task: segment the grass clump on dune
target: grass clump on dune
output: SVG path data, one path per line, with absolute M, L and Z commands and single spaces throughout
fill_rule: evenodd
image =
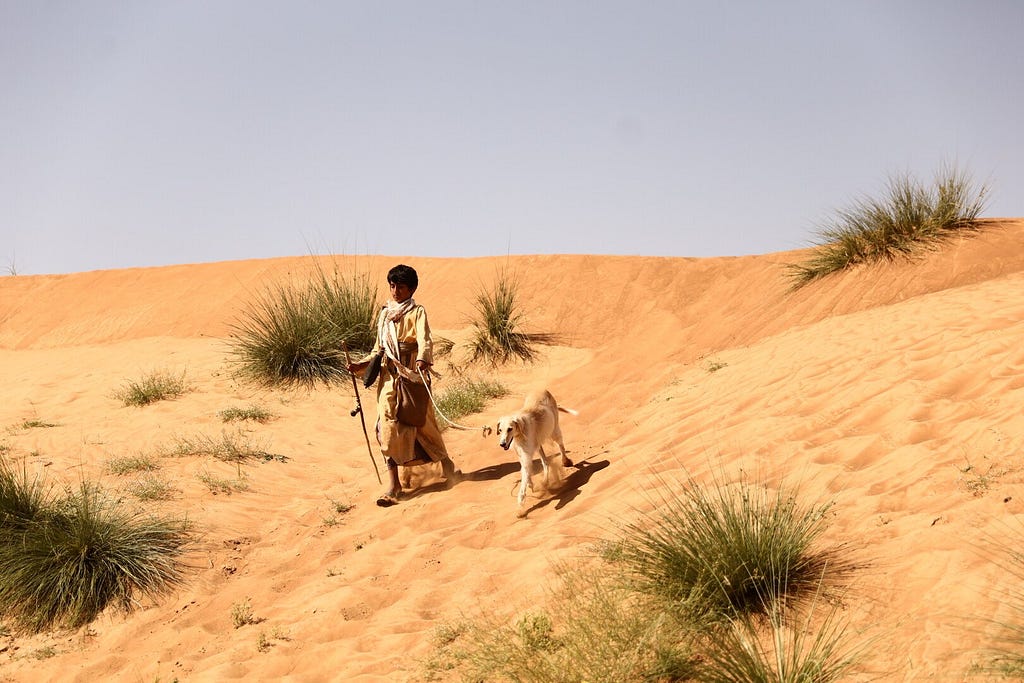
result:
M 141 407 L 158 401 L 176 398 L 188 391 L 188 386 L 185 380 L 185 373 L 177 375 L 165 370 L 160 371 L 154 371 L 145 375 L 139 380 L 130 380 L 125 383 L 122 388 L 115 392 L 114 397 L 119 400 L 126 406 L 132 406 Z
M 250 421 L 265 423 L 275 418 L 276 414 L 258 405 L 254 404 L 247 407 L 239 407 L 235 406 L 219 411 L 218 414 L 223 422 Z
M 318 264 L 307 280 L 295 283 L 280 283 L 268 286 L 231 326 L 230 354 L 241 376 L 261 386 L 311 387 L 320 383 L 327 384 L 347 379 L 343 342 L 356 354 L 372 348 L 376 335 L 377 291 L 367 275 L 354 274 L 344 275 L 336 269 L 329 272 Z
M 517 279 L 502 270 L 493 285 L 477 294 L 474 304 L 476 315 L 472 322 L 474 331 L 469 343 L 472 361 L 481 360 L 496 365 L 516 359 L 531 363 L 536 357 L 536 344 L 551 342 L 551 335 L 522 332 L 523 314 L 517 301 L 519 287 Z
M 824 530 L 830 505 L 801 506 L 793 495 L 783 489 L 775 491 L 743 481 L 730 485 L 719 482 L 708 488 L 691 479 L 676 487 L 664 486 L 656 507 L 643 521 L 626 526 L 615 547 L 614 558 L 632 578 L 636 589 L 713 621 L 739 613 L 763 612 L 777 601 L 816 590 L 826 567 L 837 553 L 815 549 L 815 543 Z M 831 562 L 833 571 L 839 571 L 839 563 Z
M 1024 680 L 1024 587 L 1024 554 L 1019 549 L 1024 538 L 1020 526 L 1003 524 L 998 533 L 986 534 L 979 548 L 986 561 L 999 568 L 1005 584 L 992 595 L 985 596 L 996 598 L 1000 607 L 997 616 L 980 618 L 980 623 L 984 630 L 984 642 L 974 667 L 973 673 L 997 676 L 1002 679 Z
M 240 431 L 233 433 L 222 431 L 220 437 L 216 438 L 203 434 L 192 436 L 175 436 L 173 447 L 161 449 L 161 454 L 166 457 L 182 457 L 209 456 L 224 462 L 239 463 L 254 460 L 269 462 L 275 460 L 282 462 L 287 461 L 287 457 L 266 451 L 263 446 L 250 440 L 248 435 Z
M 860 660 L 868 645 L 848 632 L 848 626 L 838 619 L 838 609 L 832 608 L 824 617 L 817 619 L 812 609 L 802 618 L 793 618 L 776 602 L 762 620 L 750 615 L 740 615 L 715 633 L 702 650 L 703 655 L 696 680 L 706 683 L 748 683 L 753 682 L 776 683 L 828 683 L 845 680 Z
M 531 609 L 507 621 L 493 615 L 444 625 L 435 630 L 433 651 L 423 664 L 429 679 L 442 678 L 445 673 L 457 671 L 462 680 L 504 680 L 542 683 L 620 683 L 624 681 L 662 681 L 693 680 L 698 663 L 694 632 L 667 613 L 652 610 L 647 602 L 614 580 L 614 575 L 601 566 L 582 565 L 577 567 L 563 567 L 560 573 L 562 584 L 550 598 L 547 610 Z
M 824 276 L 856 265 L 909 255 L 958 231 L 976 228 L 978 218 L 986 205 L 989 189 L 986 185 L 976 188 L 969 175 L 953 166 L 944 166 L 936 174 L 931 187 L 923 186 L 910 172 L 891 176 L 882 199 L 867 197 L 858 200 L 849 207 L 838 211 L 836 215 L 820 232 L 821 239 L 805 262 L 787 266 L 795 288 Z
M 484 409 L 488 400 L 508 395 L 508 389 L 498 381 L 484 378 L 460 378 L 451 385 L 447 387 L 436 396 L 436 410 L 439 415 L 438 423 L 444 428 L 448 421 L 454 422 L 468 415 L 480 412 Z
M 490 616 L 439 628 L 433 653 L 423 664 L 428 678 L 438 678 L 455 671 L 467 680 L 508 680 L 544 683 L 644 681 L 744 681 L 829 683 L 843 680 L 858 662 L 864 647 L 848 633 L 833 607 L 824 617 L 814 613 L 830 580 L 847 568 L 834 551 L 817 550 L 814 543 L 824 528 L 826 506 L 801 506 L 785 491 L 772 492 L 744 481 L 704 489 L 691 480 L 681 487 L 665 485 L 655 512 L 621 529 L 618 539 L 602 544 L 593 558 L 560 568 L 560 583 L 541 611 L 534 610 L 504 621 Z
M 0 467 L 0 610 L 20 628 L 34 633 L 53 627 L 77 627 L 90 622 L 110 605 L 129 611 L 140 595 L 153 598 L 166 594 L 184 579 L 183 557 L 192 537 L 184 522 L 159 518 L 126 508 L 117 500 L 106 496 L 97 486 L 86 483 L 58 498 L 40 479 L 29 476 L 25 470 L 15 471 L 4 461 Z

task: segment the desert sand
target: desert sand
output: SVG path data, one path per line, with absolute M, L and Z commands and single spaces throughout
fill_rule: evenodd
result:
M 129 615 L 111 610 L 80 631 L 0 638 L 0 679 L 8 681 L 417 681 L 435 627 L 482 609 L 517 613 L 543 605 L 554 562 L 572 559 L 649 505 L 647 494 L 659 479 L 746 475 L 798 487 L 805 502 L 834 502 L 827 541 L 848 544 L 860 564 L 845 601 L 855 631 L 879 635 L 861 668 L 882 681 L 964 680 L 992 635 L 988 620 L 1008 617 L 1004 596 L 1017 582 L 997 561 L 1000 544 L 1019 544 L 1024 503 L 1024 219 L 991 219 L 979 234 L 953 240 L 912 260 L 858 268 L 790 292 L 782 265 L 802 258 L 804 251 L 727 258 L 673 258 L 558 255 L 462 259 L 344 256 L 337 263 L 373 274 L 385 295 L 384 272 L 398 261 L 416 266 L 434 334 L 457 342 L 452 355 L 439 363 L 442 381 L 460 371 L 495 377 L 512 392 L 460 422 L 474 429 L 445 431 L 448 448 L 467 478 L 448 491 L 424 472 L 418 489 L 393 508 L 376 507 L 377 483 L 348 386 L 304 391 L 264 390 L 238 381 L 228 360 L 226 340 L 240 312 L 266 284 L 301 275 L 310 259 L 286 258 L 0 279 L 0 441 L 7 455 L 59 485 L 92 479 L 117 492 L 132 478 L 104 472 L 112 457 L 154 453 L 175 439 L 242 429 L 280 459 L 237 467 L 203 457 L 163 458 L 161 474 L 178 490 L 174 499 L 149 505 L 190 519 L 201 533 L 186 583 L 159 603 L 143 602 Z M 562 492 L 531 494 L 527 518 L 515 518 L 516 459 L 477 429 L 518 406 L 526 390 L 543 385 L 580 414 L 561 419 L 570 457 L 581 465 Z M 558 335 L 536 363 L 491 369 L 466 366 L 461 345 L 469 333 L 473 297 L 500 267 L 517 273 L 528 330 Z M 125 407 L 112 396 L 119 387 L 155 369 L 184 373 L 192 390 L 179 398 L 139 408 Z M 266 424 L 225 425 L 217 411 L 257 403 L 278 415 Z M 196 476 L 244 477 L 249 490 L 213 493 Z M 231 608 L 247 600 L 260 623 L 234 628 Z M 333 500 L 354 506 L 332 522 Z M 34 419 L 57 426 L 25 428 Z M 372 415 L 373 393 L 362 393 Z

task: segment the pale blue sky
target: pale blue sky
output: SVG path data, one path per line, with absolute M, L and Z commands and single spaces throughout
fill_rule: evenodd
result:
M 403 2 L 0 0 L 0 271 L 33 274 L 322 253 L 460 256 L 548 253 L 701 256 L 766 253 L 806 246 L 820 221 L 861 194 L 876 194 L 889 174 L 910 171 L 928 180 L 942 162 L 955 162 L 994 188 L 989 216 L 1024 216 L 1024 39 L 1024 2 L 1004 1 L 611 2 L 589 1 Z

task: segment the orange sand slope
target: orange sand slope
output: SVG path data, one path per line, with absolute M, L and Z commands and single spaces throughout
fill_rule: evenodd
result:
M 1024 220 L 994 220 L 976 237 L 955 240 L 915 261 L 861 268 L 789 293 L 781 265 L 801 258 L 801 252 L 711 259 L 569 256 L 451 259 L 339 257 L 338 266 L 382 276 L 395 262 L 408 262 L 421 272 L 417 300 L 426 305 L 436 334 L 456 341 L 455 368 L 440 364 L 446 379 L 463 366 L 459 344 L 469 334 L 473 296 L 504 266 L 518 274 L 529 329 L 559 336 L 538 363 L 490 372 L 514 392 L 462 422 L 478 427 L 517 407 L 525 390 L 542 384 L 581 415 L 561 420 L 571 458 L 584 464 L 559 495 L 532 494 L 527 519 L 514 518 L 515 458 L 477 431 L 446 431 L 449 450 L 468 478 L 449 491 L 423 472 L 420 488 L 396 507 L 382 510 L 372 503 L 378 488 L 349 389 L 285 392 L 259 390 L 233 379 L 224 341 L 237 314 L 267 283 L 302 276 L 310 259 L 278 259 L 0 279 L 0 446 L 57 484 L 97 479 L 110 489 L 126 488 L 132 478 L 103 473 L 112 457 L 156 453 L 179 437 L 218 436 L 227 428 L 216 414 L 227 407 L 261 404 L 279 417 L 264 425 L 245 425 L 248 437 L 283 459 L 234 467 L 202 456 L 163 459 L 161 473 L 179 492 L 159 509 L 188 516 L 204 534 L 187 584 L 160 604 L 144 604 L 130 615 L 107 614 L 80 632 L 1 639 L 0 679 L 14 681 L 415 680 L 435 627 L 483 607 L 521 612 L 540 603 L 553 561 L 570 559 L 646 503 L 645 493 L 657 477 L 744 471 L 771 482 L 797 483 L 808 502 L 836 502 L 829 540 L 849 542 L 868 563 L 850 591 L 850 617 L 884 630 L 866 665 L 885 680 L 960 679 L 978 659 L 988 628 L 972 620 L 1007 617 L 1000 598 L 1011 579 L 993 563 L 986 540 L 1016 532 L 1024 507 Z M 111 395 L 128 380 L 162 369 L 185 373 L 192 390 L 177 400 L 126 409 Z M 249 490 L 213 494 L 196 475 L 245 480 Z M 234 628 L 231 608 L 248 600 L 261 623 Z M 333 500 L 355 505 L 334 524 Z M 25 428 L 26 419 L 58 424 L 48 428 Z

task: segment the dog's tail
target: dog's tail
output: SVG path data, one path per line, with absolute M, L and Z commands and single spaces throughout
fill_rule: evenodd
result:
M 558 406 L 558 411 L 566 413 L 574 416 L 578 416 L 579 415 L 578 411 L 560 406 Z

